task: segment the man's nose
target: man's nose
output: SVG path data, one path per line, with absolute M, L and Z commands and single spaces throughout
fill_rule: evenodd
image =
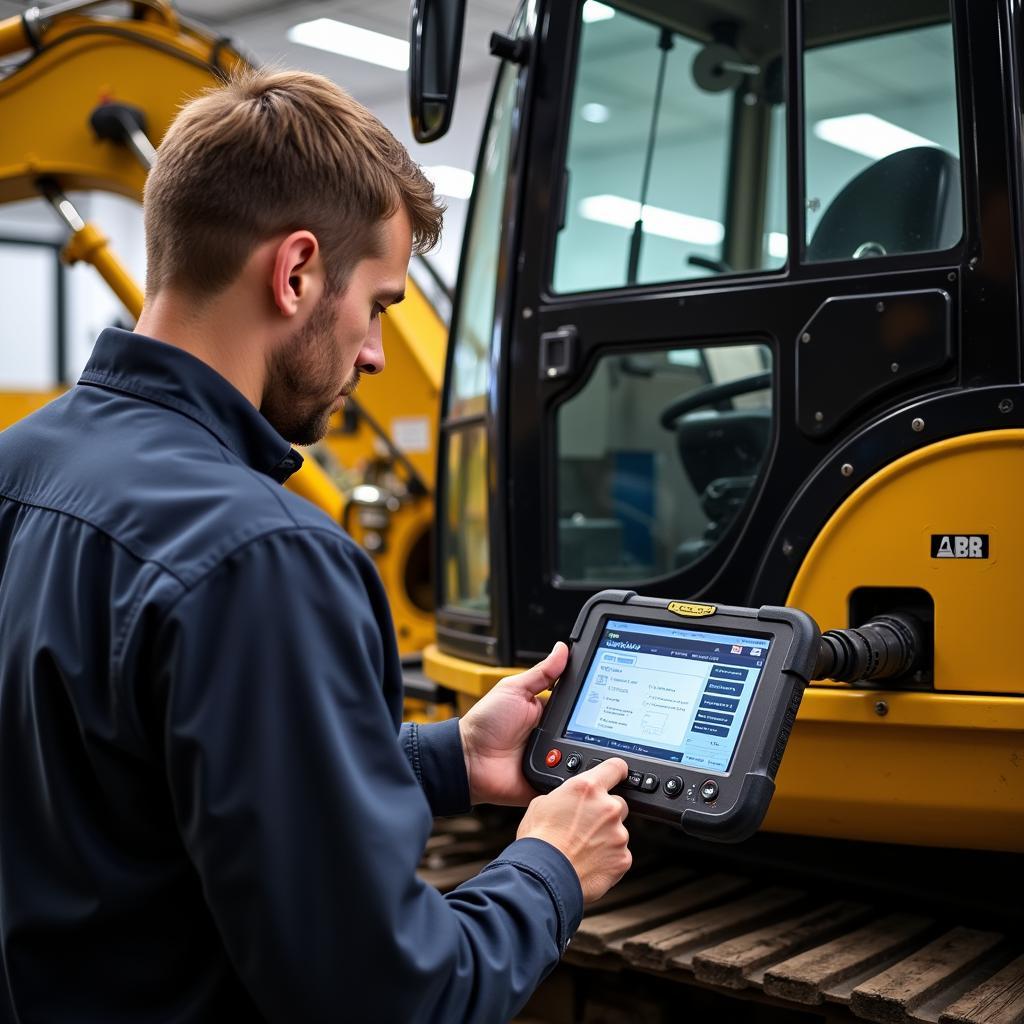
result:
M 385 367 L 385 359 L 382 342 L 382 331 L 378 321 L 373 326 L 368 334 L 357 360 L 357 367 L 362 373 L 375 374 L 382 372 Z

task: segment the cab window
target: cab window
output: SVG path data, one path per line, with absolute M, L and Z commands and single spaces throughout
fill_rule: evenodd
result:
M 864 4 L 859 0 L 804 0 L 804 20 L 807 45 L 804 55 L 806 184 L 806 257 L 809 262 L 856 259 L 943 250 L 955 245 L 963 233 L 959 137 L 952 29 L 948 2 L 915 3 L 913 16 L 905 16 L 899 30 L 865 36 L 862 27 Z
M 781 0 L 757 3 L 711 2 L 700 6 L 660 0 L 629 4 L 629 11 L 589 0 L 580 6 L 580 40 L 568 131 L 563 222 L 557 237 L 552 284 L 557 293 L 575 292 L 781 268 L 787 256 L 785 196 L 786 162 L 782 59 L 784 11 Z
M 751 499 L 771 442 L 771 353 L 764 344 L 690 346 L 602 355 L 582 389 L 562 404 L 557 413 L 558 550 L 557 571 L 563 581 L 611 582 L 648 580 L 680 571 L 714 549 Z

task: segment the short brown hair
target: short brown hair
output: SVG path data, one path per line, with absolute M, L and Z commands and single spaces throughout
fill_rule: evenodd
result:
M 246 70 L 183 106 L 165 136 L 146 184 L 144 206 L 147 247 L 147 295 L 172 285 L 197 298 L 209 297 L 234 280 L 256 245 L 274 236 L 305 228 L 318 238 L 330 288 L 341 288 L 359 260 L 374 253 L 380 224 L 404 205 L 413 229 L 414 252 L 426 252 L 439 239 L 443 210 L 430 183 L 405 149 L 375 116 L 330 80 L 308 72 Z

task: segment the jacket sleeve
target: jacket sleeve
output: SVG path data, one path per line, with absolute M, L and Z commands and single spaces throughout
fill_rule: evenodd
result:
M 229 956 L 263 1014 L 272 1022 L 358 1020 L 389 1022 L 498 1022 L 511 1018 L 557 961 L 582 915 L 582 897 L 575 871 L 558 850 L 538 840 L 517 841 L 475 878 L 443 897 L 414 873 L 431 826 L 431 807 L 396 734 L 398 726 L 382 692 L 381 678 L 395 660 L 375 615 L 385 614 L 359 553 L 341 533 L 307 529 L 281 531 L 243 546 L 177 600 L 160 628 L 158 686 L 167 776 L 178 825 Z
M 432 812 L 436 817 L 467 812 L 471 808 L 468 779 L 459 729 L 459 720 L 454 718 L 443 722 L 426 724 L 406 723 L 401 726 L 399 742 L 426 796 Z

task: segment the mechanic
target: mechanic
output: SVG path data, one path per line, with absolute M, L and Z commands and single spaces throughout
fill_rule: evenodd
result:
M 280 485 L 303 461 L 290 445 L 317 441 L 362 374 L 384 370 L 380 318 L 402 295 L 410 254 L 436 242 L 442 217 L 431 186 L 403 148 L 373 116 L 325 78 L 282 71 L 248 73 L 184 106 L 163 142 L 146 188 L 147 299 L 136 333 L 104 330 L 76 388 L 0 436 L 0 934 L 3 968 L 0 1019 L 19 1022 L 382 1021 L 500 1022 L 516 1013 L 568 944 L 586 902 L 601 896 L 629 867 L 624 800 L 608 792 L 625 777 L 626 763 L 614 758 L 535 799 L 519 768 L 524 741 L 540 717 L 540 697 L 565 667 L 564 644 L 534 668 L 504 680 L 464 718 L 428 727 L 400 726 L 402 676 L 384 589 L 368 557 L 331 519 Z M 444 897 L 415 876 L 433 816 L 461 812 L 477 802 L 528 806 L 515 842 L 476 877 Z

